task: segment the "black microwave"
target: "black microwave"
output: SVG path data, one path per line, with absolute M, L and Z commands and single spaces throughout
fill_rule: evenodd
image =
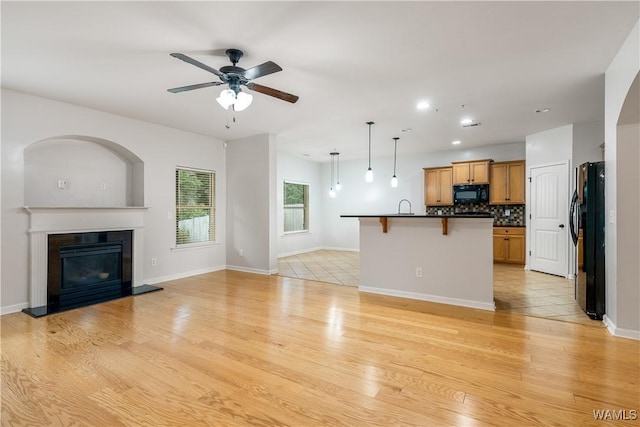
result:
M 482 185 L 453 185 L 453 196 L 455 204 L 478 203 L 488 203 L 489 199 L 489 185 L 486 184 Z

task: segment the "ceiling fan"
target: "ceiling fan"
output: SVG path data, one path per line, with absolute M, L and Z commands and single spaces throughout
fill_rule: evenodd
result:
M 240 111 L 248 107 L 252 100 L 252 96 L 241 91 L 241 85 L 251 90 L 289 102 L 294 103 L 298 101 L 298 96 L 252 82 L 254 79 L 283 70 L 281 67 L 272 61 L 268 61 L 264 63 L 248 69 L 242 68 L 236 65 L 243 55 L 242 51 L 238 49 L 227 49 L 225 53 L 233 65 L 224 66 L 217 70 L 181 53 L 170 53 L 171 56 L 193 65 L 218 76 L 221 81 L 216 81 L 191 85 L 168 89 L 169 92 L 176 93 L 213 86 L 228 84 L 229 90 L 223 90 L 217 100 L 223 108 L 228 109 L 232 104 L 235 111 Z

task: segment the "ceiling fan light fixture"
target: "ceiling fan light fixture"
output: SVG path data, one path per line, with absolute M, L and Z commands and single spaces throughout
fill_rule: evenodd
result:
M 253 96 L 249 94 L 243 92 L 239 92 L 235 97 L 234 110 L 237 111 L 242 111 L 246 109 L 247 107 L 251 105 L 253 98 Z
M 226 89 L 221 91 L 220 95 L 216 100 L 223 108 L 228 109 L 229 107 L 230 106 L 234 104 L 236 96 L 234 91 L 230 89 Z

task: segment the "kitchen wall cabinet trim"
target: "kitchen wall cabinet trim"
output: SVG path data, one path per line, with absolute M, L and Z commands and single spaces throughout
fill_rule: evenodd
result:
M 490 164 L 490 179 L 489 204 L 525 204 L 525 160 L 517 161 L 497 162 Z
M 424 188 L 425 206 L 453 206 L 453 171 L 452 167 L 438 167 L 436 168 L 424 168 Z
M 460 162 L 452 162 L 453 174 L 453 185 L 479 184 L 489 184 L 489 166 L 492 161 L 491 159 L 483 159 L 479 160 Z

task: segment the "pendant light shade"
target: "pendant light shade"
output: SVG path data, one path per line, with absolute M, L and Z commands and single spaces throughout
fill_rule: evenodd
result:
M 369 130 L 368 161 L 368 169 L 365 175 L 365 180 L 368 184 L 369 183 L 373 182 L 374 177 L 373 172 L 371 166 L 371 126 L 375 123 L 371 121 L 365 123 L 369 126 Z
M 395 137 L 393 138 L 394 142 L 394 167 L 393 176 L 391 180 L 391 187 L 396 188 L 398 185 L 398 180 L 396 176 L 397 153 L 397 142 L 399 139 L 399 137 Z
M 329 193 L 330 198 L 336 198 L 336 191 L 340 190 L 341 187 L 339 183 L 339 171 L 338 174 L 338 180 L 334 188 L 334 176 L 335 176 L 334 172 L 336 169 L 336 164 L 339 165 L 339 152 L 330 152 L 331 164 L 330 170 L 331 178 L 331 183 Z
M 337 179 L 335 189 L 336 191 L 340 191 L 341 190 L 340 177 L 339 170 L 340 172 L 339 165 L 339 153 L 336 153 L 336 175 Z

